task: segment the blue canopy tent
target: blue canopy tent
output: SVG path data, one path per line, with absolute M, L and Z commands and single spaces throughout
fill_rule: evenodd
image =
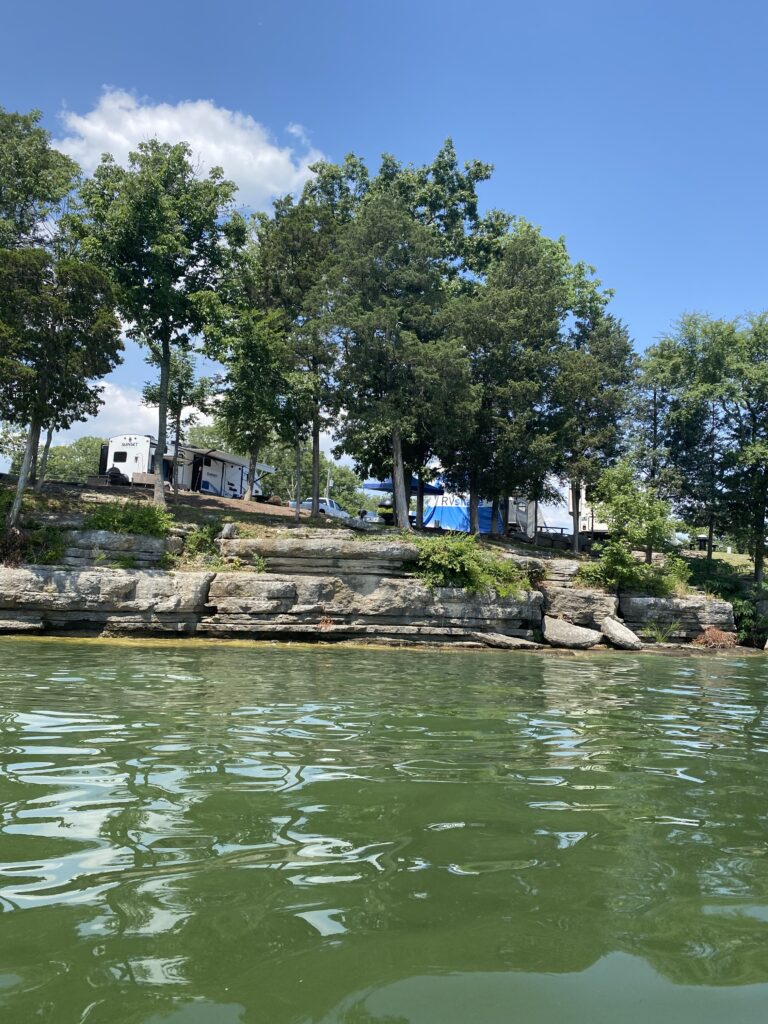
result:
M 392 493 L 394 486 L 391 477 L 382 481 L 370 480 L 364 482 L 363 487 L 364 490 Z M 425 482 L 423 486 L 423 493 L 430 495 L 442 495 L 446 492 L 442 485 Z M 411 476 L 411 495 L 418 495 L 418 478 Z

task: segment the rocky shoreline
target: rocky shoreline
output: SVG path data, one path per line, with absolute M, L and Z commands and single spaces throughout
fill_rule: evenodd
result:
M 734 628 L 732 605 L 703 595 L 661 598 L 634 594 L 620 596 L 574 586 L 572 577 L 578 563 L 564 559 L 540 560 L 510 555 L 543 582 L 513 597 L 471 594 L 456 588 L 430 588 L 409 573 L 417 549 L 403 541 L 362 541 L 327 535 L 321 538 L 306 537 L 220 540 L 222 563 L 236 560 L 246 571 L 170 571 L 148 568 L 26 566 L 0 569 L 0 634 L 36 633 L 124 636 L 164 636 L 264 640 L 343 641 L 404 645 L 537 650 L 543 648 L 590 649 L 604 645 L 633 650 L 642 649 L 650 634 L 664 631 L 664 640 L 687 644 L 710 626 L 731 633 Z M 102 533 L 98 538 L 82 537 L 80 551 L 102 551 L 111 540 Z M 123 534 L 115 542 L 121 554 L 131 549 Z

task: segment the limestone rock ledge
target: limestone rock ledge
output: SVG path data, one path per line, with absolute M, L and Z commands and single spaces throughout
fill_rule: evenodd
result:
M 152 570 L 113 570 L 103 569 L 67 570 L 43 567 L 0 568 L 0 620 L 6 623 L 6 632 L 37 627 L 53 631 L 75 630 L 93 632 L 192 633 L 203 612 L 213 574 L 204 572 L 174 573 Z M 8 628 L 11 623 L 21 624 L 19 629 Z
M 640 636 L 647 636 L 655 627 L 668 633 L 666 639 L 679 642 L 689 641 L 699 635 L 708 626 L 713 626 L 726 632 L 733 632 L 735 628 L 732 605 L 726 601 L 696 594 L 683 597 L 654 597 L 632 594 L 623 594 L 619 602 L 619 613 L 628 628 Z
M 405 639 L 422 642 L 469 642 L 477 631 L 530 639 L 540 626 L 542 597 L 538 591 L 528 591 L 518 599 L 468 595 L 455 589 L 430 590 L 418 580 L 394 577 L 285 575 L 226 572 L 174 572 L 100 569 L 66 570 L 47 567 L 0 568 L 0 632 L 18 632 L 39 630 L 102 633 L 178 633 L 217 637 L 336 639 L 376 637 Z
M 540 624 L 542 597 L 537 591 L 528 591 L 518 599 L 472 595 L 450 588 L 430 590 L 420 580 L 366 575 L 327 576 L 219 573 L 211 584 L 208 600 L 209 610 L 198 625 L 198 634 L 215 636 L 264 635 L 302 636 L 308 634 L 330 638 L 365 636 L 464 639 L 479 630 L 529 639 Z

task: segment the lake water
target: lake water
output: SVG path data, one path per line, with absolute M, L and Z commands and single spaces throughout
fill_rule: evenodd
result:
M 626 655 L 559 656 L 233 645 L 119 643 L 0 639 L 0 1020 L 5 1024 L 537 1024 L 751 1024 L 768 1020 L 768 661 L 758 657 L 681 658 Z

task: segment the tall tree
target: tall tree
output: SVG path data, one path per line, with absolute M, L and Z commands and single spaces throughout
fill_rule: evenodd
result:
M 0 247 L 5 248 L 45 244 L 51 239 L 51 231 L 46 228 L 48 220 L 56 218 L 62 202 L 72 191 L 79 168 L 71 159 L 50 146 L 50 134 L 40 126 L 41 112 L 36 109 L 27 114 L 9 112 L 0 107 Z
M 547 477 L 557 464 L 556 431 L 552 413 L 552 392 L 567 321 L 590 286 L 584 267 L 572 265 L 563 241 L 545 238 L 539 229 L 520 219 L 495 248 L 485 280 L 456 297 L 448 309 L 453 330 L 466 341 L 477 402 L 471 421 L 464 429 L 453 458 L 448 452 L 442 456 L 452 483 L 469 493 L 470 531 L 479 530 L 478 507 L 480 497 L 499 500 L 505 494 L 547 495 Z
M 333 326 L 324 315 L 326 299 L 325 277 L 338 249 L 345 227 L 352 219 L 368 182 L 368 172 L 360 160 L 350 154 L 341 165 L 324 162 L 313 165 L 313 175 L 298 200 L 289 195 L 275 202 L 272 215 L 256 215 L 253 260 L 253 301 L 263 310 L 279 313 L 286 323 L 296 369 L 303 374 L 309 409 L 312 450 L 311 494 L 313 514 L 317 514 L 320 494 L 320 436 L 324 417 L 332 416 L 335 405 L 335 370 L 338 346 Z
M 715 529 L 724 521 L 723 495 L 727 448 L 723 428 L 723 410 L 721 400 L 722 353 L 736 325 L 712 320 L 699 314 L 688 314 L 679 321 L 674 331 L 645 353 L 641 366 L 641 395 L 648 398 L 645 410 L 638 408 L 634 416 L 633 440 L 646 480 L 660 496 L 673 499 L 678 513 L 688 522 L 702 526 L 707 530 L 707 556 L 712 558 Z
M 424 357 L 422 347 L 431 335 L 443 300 L 441 254 L 434 231 L 415 220 L 404 203 L 389 192 L 368 195 L 347 232 L 334 263 L 332 317 L 341 337 L 343 360 L 339 372 L 339 388 L 345 415 L 339 429 L 344 449 L 353 454 L 359 465 L 367 469 L 380 454 L 386 437 L 393 481 L 397 524 L 408 529 L 409 491 L 406 487 L 403 442 L 414 433 L 416 419 L 414 410 L 415 390 L 413 366 Z
M 210 379 L 196 376 L 196 365 L 194 352 L 181 350 L 172 353 L 169 371 L 167 410 L 171 425 L 173 441 L 173 463 L 172 480 L 174 499 L 178 500 L 178 471 L 180 446 L 184 441 L 187 430 L 195 424 L 201 412 L 206 411 L 206 405 L 211 395 L 212 385 Z M 156 380 L 145 385 L 142 394 L 144 404 L 154 406 L 159 404 L 160 396 L 160 382 Z M 153 363 L 152 357 L 147 361 Z
M 40 249 L 0 249 L 0 343 L 15 386 L 0 392 L 0 417 L 29 427 L 24 458 L 20 469 L 16 495 L 8 515 L 8 527 L 16 528 L 42 427 L 67 428 L 74 422 L 96 412 L 101 402 L 99 380 L 118 364 L 122 347 L 110 279 L 101 269 L 72 257 L 57 259 Z
M 190 148 L 184 143 L 172 145 L 154 139 L 140 144 L 129 156 L 127 167 L 119 166 L 111 156 L 105 155 L 93 175 L 81 188 L 84 211 L 82 223 L 92 254 L 110 269 L 116 282 L 120 314 L 128 324 L 127 336 L 148 347 L 159 369 L 157 446 L 155 456 L 155 503 L 165 504 L 162 464 L 166 452 L 168 399 L 172 352 L 188 350 L 193 337 L 204 329 L 204 304 L 194 301 L 202 293 L 215 290 L 232 255 L 244 240 L 245 225 L 241 217 L 231 214 L 236 186 L 217 167 L 202 177 L 195 168 Z
M 621 453 L 624 437 L 624 419 L 629 407 L 631 388 L 636 370 L 636 359 L 628 332 L 622 323 L 602 310 L 606 297 L 594 287 L 585 291 L 586 307 L 576 308 L 576 326 L 569 333 L 559 355 L 557 373 L 553 390 L 558 440 L 557 462 L 561 475 L 569 481 L 573 524 L 573 551 L 580 551 L 581 488 L 594 486 L 601 474 Z

